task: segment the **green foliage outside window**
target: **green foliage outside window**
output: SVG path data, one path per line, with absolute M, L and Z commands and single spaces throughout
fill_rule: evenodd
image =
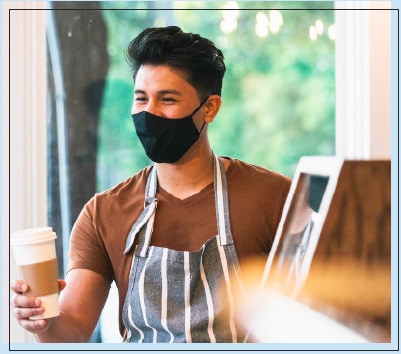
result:
M 227 2 L 156 2 L 125 2 L 111 1 L 102 3 L 104 16 L 108 26 L 109 53 L 111 61 L 101 117 L 98 159 L 98 189 L 103 190 L 134 174 L 143 167 L 151 163 L 147 158 L 136 136 L 131 118 L 133 82 L 125 57 L 125 49 L 130 40 L 145 28 L 152 26 L 179 25 L 183 30 L 200 34 L 212 40 L 224 52 L 227 70 L 223 86 L 223 106 L 218 116 L 209 128 L 209 134 L 215 154 L 232 156 L 292 176 L 300 157 L 306 155 L 334 155 L 335 133 L 335 92 L 334 41 L 328 37 L 328 27 L 334 24 L 333 2 L 237 2 L 238 8 L 223 12 Z M 282 23 L 277 33 L 270 32 L 264 37 L 259 37 L 255 31 L 256 24 L 262 19 L 271 21 L 273 8 L 280 11 Z M 221 23 L 226 16 L 236 19 L 236 29 L 227 34 L 222 31 Z M 314 40 L 310 39 L 310 26 L 317 27 L 318 21 L 323 30 Z

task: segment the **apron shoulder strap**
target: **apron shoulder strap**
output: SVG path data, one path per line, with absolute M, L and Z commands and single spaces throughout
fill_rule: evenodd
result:
M 154 214 L 157 207 L 158 201 L 156 197 L 157 185 L 157 174 L 156 167 L 153 165 L 147 181 L 145 192 L 144 209 L 139 217 L 132 227 L 128 235 L 124 252 L 125 255 L 130 251 L 135 241 L 136 237 L 144 226 Z
M 226 174 L 224 165 L 222 161 L 215 155 L 215 166 L 214 171 L 215 175 L 214 182 L 215 194 L 216 216 L 217 221 L 218 225 L 218 237 L 220 245 L 224 245 L 233 244 L 233 238 L 231 230 L 229 212 L 228 195 L 228 191 Z

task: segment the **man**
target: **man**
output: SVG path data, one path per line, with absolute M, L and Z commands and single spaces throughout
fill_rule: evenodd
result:
M 142 32 L 129 44 L 127 56 L 132 67 L 135 85 L 132 116 L 136 131 L 148 156 L 156 163 L 103 193 L 96 194 L 85 206 L 73 228 L 71 238 L 70 261 L 65 281 L 60 280 L 60 316 L 54 319 L 33 321 L 28 318 L 43 312 L 38 299 L 23 296 L 29 286 L 19 281 L 13 282 L 15 315 L 21 326 L 34 333 L 39 342 L 87 342 L 95 327 L 107 298 L 111 282 L 115 281 L 118 288 L 120 331 L 126 342 L 240 342 L 245 338 L 236 322 L 233 289 L 241 286 L 240 265 L 252 257 L 266 257 L 271 247 L 290 185 L 290 179 L 271 171 L 232 158 L 215 156 L 210 146 L 207 133 L 209 124 L 213 122 L 221 106 L 222 81 L 225 71 L 222 52 L 206 39 L 173 26 L 164 28 L 151 28 Z

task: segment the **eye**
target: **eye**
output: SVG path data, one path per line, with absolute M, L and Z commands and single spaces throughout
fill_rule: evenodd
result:
M 162 100 L 164 103 L 175 103 L 177 100 L 175 98 L 169 97 L 163 97 Z
M 137 102 L 146 102 L 147 100 L 147 98 L 143 96 L 138 96 L 134 98 L 134 101 Z

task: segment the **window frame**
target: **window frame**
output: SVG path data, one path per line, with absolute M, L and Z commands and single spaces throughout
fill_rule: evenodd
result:
M 2 4 L 3 42 L 3 52 L 9 52 L 12 63 L 7 56 L 3 56 L 3 73 L 10 73 L 3 78 L 2 135 L 2 169 L 10 174 L 2 174 L 2 230 L 4 236 L 19 228 L 47 225 L 47 199 L 42 196 L 47 195 L 46 94 L 46 11 L 36 11 L 47 7 L 47 2 L 6 2 Z M 377 89 L 376 82 L 371 81 L 372 73 L 383 72 L 377 61 L 372 62 L 371 34 L 378 24 L 369 20 L 369 12 L 336 11 L 337 36 L 336 45 L 336 155 L 345 158 L 367 158 L 380 156 L 386 158 L 391 157 L 391 119 L 390 115 L 391 95 L 391 84 L 385 80 L 388 90 L 380 94 L 380 101 L 376 100 Z M 32 336 L 20 328 L 10 313 L 9 324 L 7 317 L 3 316 L 3 342 L 32 342 Z M 16 274 L 15 267 L 9 261 L 9 238 L 3 237 L 2 250 L 3 264 L 10 264 L 10 269 L 3 267 L 3 277 L 7 274 L 13 278 Z M 372 110 L 382 106 L 384 101 L 386 110 L 385 132 L 372 128 L 383 124 L 380 117 L 374 116 L 370 117 Z M 342 2 L 337 4 L 335 8 L 367 8 L 379 5 L 366 2 Z M 10 294 L 8 289 L 3 287 L 3 309 L 9 307 Z M 377 152 L 372 144 L 385 139 L 388 143 L 384 150 Z M 382 52 L 391 54 L 390 42 L 385 41 L 378 43 L 374 45 L 383 45 Z M 390 7 L 390 1 L 380 2 L 380 6 Z M 390 21 L 391 11 L 381 16 Z M 8 36 L 13 35 L 11 43 Z M 27 56 L 32 60 L 24 60 Z M 24 174 L 30 178 L 23 178 Z
M 10 236 L 11 232 L 28 227 L 37 227 L 47 225 L 47 198 L 43 198 L 47 193 L 47 174 L 46 93 L 47 89 L 46 74 L 46 54 L 45 19 L 44 12 L 38 10 L 45 7 L 45 2 L 22 2 L 20 3 L 2 3 L 3 45 L 3 51 L 10 54 L 3 56 L 3 73 L 8 73 L 7 79 L 3 78 L 2 133 L 2 170 L 10 173 L 2 173 L 2 234 Z M 34 342 L 34 336 L 21 328 L 10 313 L 10 318 L 2 315 L 3 342 Z M 16 278 L 16 269 L 9 247 L 9 238 L 3 236 L 2 249 L 2 255 L 3 265 L 10 264 L 10 270 L 7 266 L 3 266 L 3 276 L 8 273 L 11 278 Z M 10 308 L 10 293 L 7 287 L 2 287 L 2 309 Z

